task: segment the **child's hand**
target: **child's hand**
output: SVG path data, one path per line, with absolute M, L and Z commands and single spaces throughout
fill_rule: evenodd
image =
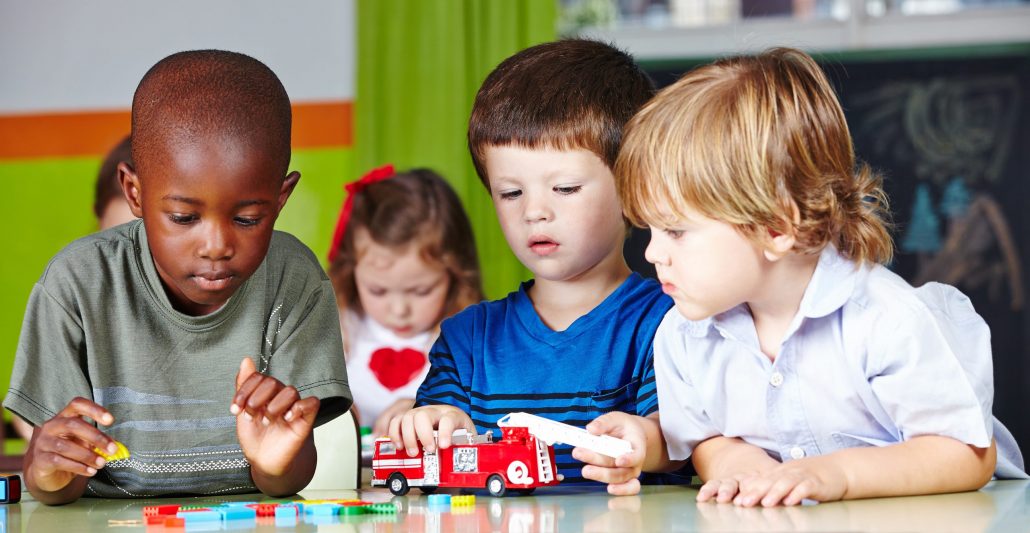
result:
M 102 449 L 113 455 L 117 449 L 114 441 L 82 418 L 88 417 L 105 426 L 110 425 L 115 421 L 113 415 L 99 404 L 81 397 L 76 397 L 61 411 L 34 431 L 27 462 L 30 466 L 26 476 L 36 488 L 46 492 L 53 492 L 65 488 L 78 476 L 92 477 L 107 461 L 95 452 L 94 448 Z
M 236 380 L 236 392 L 230 410 L 237 418 L 237 432 L 241 447 L 250 464 L 268 476 L 279 477 L 287 472 L 301 448 L 309 437 L 320 405 L 318 398 L 312 397 L 301 399 L 295 387 L 285 385 L 274 378 L 257 372 L 253 361 L 249 358 L 243 358 Z
M 835 462 L 833 456 L 821 456 L 786 462 L 762 474 L 740 477 L 737 495 L 732 499 L 735 505 L 750 507 L 760 504 L 765 507 L 780 505 L 792 506 L 800 504 L 804 498 L 819 501 L 833 501 L 843 499 L 848 487 L 848 481 L 844 472 Z
M 412 398 L 400 398 L 383 411 L 377 418 L 374 423 L 372 430 L 372 434 L 377 437 L 388 435 L 391 420 L 396 416 L 402 415 L 413 408 L 415 400 Z
M 409 456 L 417 456 L 419 441 L 425 451 L 432 453 L 436 451 L 436 445 L 433 432 L 437 430 L 440 448 L 445 449 L 450 447 L 452 434 L 456 429 L 464 428 L 474 435 L 476 429 L 470 417 L 458 408 L 447 405 L 429 405 L 410 410 L 401 415 L 394 416 L 389 425 L 389 435 L 395 446 L 405 448 Z
M 608 483 L 608 493 L 615 495 L 630 495 L 638 493 L 640 489 L 639 477 L 644 463 L 647 445 L 645 431 L 639 417 L 621 412 L 611 412 L 597 418 L 586 426 L 587 431 L 596 435 L 608 435 L 629 441 L 633 451 L 614 459 L 608 456 L 579 447 L 573 448 L 572 457 L 588 464 L 582 468 L 583 476 L 588 479 Z
M 700 503 L 708 502 L 714 498 L 717 503 L 728 503 L 733 501 L 738 494 L 741 480 L 746 478 L 750 478 L 756 476 L 756 474 L 739 474 L 729 479 L 713 479 L 706 481 L 699 490 L 696 501 Z

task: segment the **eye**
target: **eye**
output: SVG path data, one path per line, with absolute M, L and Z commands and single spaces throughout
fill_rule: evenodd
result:
M 553 191 L 561 195 L 569 195 L 574 194 L 578 192 L 583 188 L 579 185 L 575 185 L 573 186 L 557 186 L 553 188 Z
M 386 294 L 386 290 L 382 288 L 376 287 L 369 287 L 367 290 L 369 294 L 373 295 L 374 296 L 382 296 Z
M 167 216 L 171 222 L 181 225 L 188 225 L 197 220 L 197 218 L 195 215 L 175 213 L 169 213 Z
M 499 197 L 503 200 L 513 200 L 520 197 L 523 191 L 516 189 L 514 190 L 508 190 L 499 192 Z
M 260 217 L 253 218 L 251 217 L 235 217 L 234 220 L 238 225 L 246 227 L 254 226 L 260 223 L 261 219 Z
M 428 296 L 433 290 L 435 286 L 431 286 L 423 288 L 418 288 L 412 291 L 414 295 L 421 297 Z
M 684 233 L 684 230 L 672 229 L 666 229 L 662 230 L 667 235 L 672 239 L 676 240 L 682 237 Z

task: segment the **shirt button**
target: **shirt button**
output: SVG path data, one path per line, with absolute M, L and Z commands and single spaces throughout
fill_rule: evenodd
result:
M 789 453 L 790 453 L 791 458 L 796 460 L 804 458 L 806 454 L 805 450 L 803 448 L 795 446 L 796 447 L 791 448 Z
M 784 379 L 783 375 L 778 372 L 774 372 L 771 376 L 769 382 L 773 387 L 778 387 L 783 384 Z

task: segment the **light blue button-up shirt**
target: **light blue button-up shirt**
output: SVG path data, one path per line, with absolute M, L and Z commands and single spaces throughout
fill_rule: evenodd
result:
M 654 343 L 655 367 L 662 427 L 671 460 L 686 459 L 699 442 L 716 435 L 734 436 L 766 450 L 772 457 L 786 461 L 852 447 L 887 445 L 923 435 L 947 436 L 980 448 L 989 447 L 992 437 L 998 442 L 998 460 L 995 475 L 999 478 L 1027 478 L 1018 446 L 1006 428 L 992 416 L 993 378 L 989 328 L 962 293 L 950 286 L 933 282 L 916 289 L 881 265 L 858 267 L 831 247 L 825 248 L 774 362 L 761 352 L 753 320 L 745 304 L 703 321 L 689 321 L 672 308 L 659 326 Z

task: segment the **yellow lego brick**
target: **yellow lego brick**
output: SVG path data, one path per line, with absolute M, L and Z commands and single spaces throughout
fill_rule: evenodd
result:
M 121 442 L 115 441 L 117 448 L 116 452 L 112 455 L 107 454 L 106 451 L 94 447 L 94 451 L 101 456 L 108 462 L 119 460 L 127 459 L 131 456 L 128 450 Z

